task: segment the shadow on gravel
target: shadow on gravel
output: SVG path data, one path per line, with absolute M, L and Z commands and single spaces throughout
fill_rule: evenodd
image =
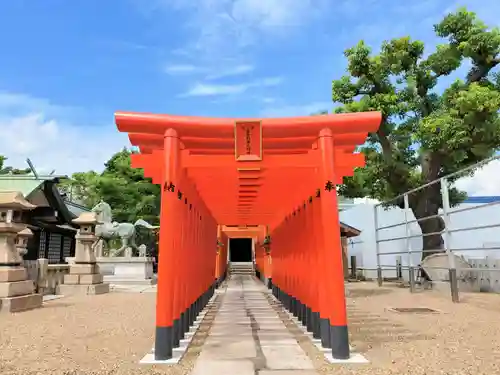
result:
M 381 288 L 374 289 L 376 288 L 372 289 L 348 289 L 346 294 L 348 298 L 354 298 L 367 297 L 383 295 L 393 293 L 393 291 L 389 289 Z
M 41 308 L 45 309 L 64 308 L 69 307 L 74 305 L 75 304 L 64 302 L 46 301 L 45 300 Z

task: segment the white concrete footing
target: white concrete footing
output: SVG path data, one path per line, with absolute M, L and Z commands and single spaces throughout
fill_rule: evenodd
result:
M 165 360 L 156 360 L 154 354 L 155 349 L 153 347 L 150 352 L 145 355 L 139 362 L 140 364 L 161 365 L 174 365 L 179 363 L 188 349 L 190 344 L 200 325 L 205 317 L 207 312 L 214 304 L 215 294 L 208 303 L 206 307 L 200 313 L 191 327 L 190 327 L 189 331 L 184 334 L 185 338 L 180 340 L 180 344 L 178 348 L 173 348 L 173 355 L 171 359 Z
M 154 348 L 152 351 L 148 353 L 141 359 L 139 363 L 141 364 L 160 365 L 162 364 L 167 365 L 174 365 L 178 363 L 181 359 L 183 355 L 183 353 L 175 352 L 174 350 L 173 354 L 172 358 L 171 358 L 167 360 L 156 360 L 154 354 Z
M 350 358 L 346 359 L 337 359 L 333 358 L 331 353 L 325 353 L 324 356 L 326 360 L 330 363 L 335 364 L 366 364 L 370 362 L 361 354 L 359 353 L 351 353 Z
M 369 360 L 360 353 L 353 352 L 353 348 L 350 344 L 350 351 L 351 351 L 349 359 L 336 359 L 332 356 L 330 348 L 326 348 L 321 345 L 321 340 L 313 338 L 313 334 L 307 331 L 307 328 L 302 325 L 298 318 L 288 311 L 284 310 L 287 314 L 292 322 L 294 322 L 301 330 L 305 336 L 309 337 L 309 338 L 317 349 L 321 351 L 328 362 L 334 364 L 358 364 L 369 363 Z M 277 300 L 273 295 L 273 299 L 277 301 Z

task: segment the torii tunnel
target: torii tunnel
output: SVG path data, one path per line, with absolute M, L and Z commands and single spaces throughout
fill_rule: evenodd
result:
M 132 167 L 143 169 L 146 176 L 162 186 L 157 291 L 155 360 L 172 359 L 172 352 L 226 275 L 228 226 L 248 227 L 247 234 L 254 237 L 259 253 L 256 257 L 274 295 L 289 310 L 300 317 L 314 337 L 320 339 L 324 347 L 331 348 L 332 358 L 343 359 L 350 358 L 336 185 L 341 183 L 344 176 L 352 176 L 354 168 L 364 166 L 364 155 L 354 152 L 356 147 L 364 143 L 369 132 L 376 132 L 381 122 L 380 112 L 372 112 L 281 118 L 210 118 L 123 112 L 117 112 L 114 117 L 119 131 L 128 133 L 131 143 L 141 151 L 132 156 Z

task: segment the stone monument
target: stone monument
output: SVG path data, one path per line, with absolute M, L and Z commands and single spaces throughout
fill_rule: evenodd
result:
M 157 230 L 159 226 L 154 226 L 139 218 L 134 224 L 130 223 L 119 223 L 113 220 L 112 211 L 109 204 L 101 200 L 91 211 L 96 214 L 97 219 L 96 230 L 96 236 L 105 243 L 111 257 L 112 256 L 118 256 L 124 253 L 126 257 L 132 257 L 132 251 L 141 252 L 135 242 L 136 232 L 136 227 L 139 226 L 143 227 L 151 231 Z M 121 243 L 121 247 L 113 251 L 110 250 L 109 241 L 116 238 L 120 239 Z
M 95 213 L 91 212 L 84 212 L 77 218 L 72 221 L 80 227 L 75 237 L 76 241 L 74 262 L 70 266 L 70 273 L 64 276 L 64 283 L 59 286 L 59 294 L 67 295 L 74 294 L 85 294 L 89 295 L 109 293 L 109 283 L 103 283 L 103 276 L 100 272 L 96 260 L 94 245 L 97 239 L 95 232 L 97 221 Z
M 92 210 L 97 216 L 96 235 L 98 240 L 94 245 L 98 252 L 97 262 L 104 276 L 104 281 L 117 285 L 150 285 L 155 283 L 153 271 L 153 258 L 148 257 L 145 245 L 137 246 L 135 241 L 136 233 L 136 227 L 140 226 L 152 231 L 157 231 L 159 227 L 152 225 L 141 219 L 137 220 L 134 224 L 130 223 L 120 223 L 113 221 L 112 210 L 107 202 L 101 201 Z M 113 239 L 120 239 L 122 246 L 118 249 L 111 249 L 110 242 Z M 108 256 L 104 256 L 104 252 L 102 248 L 103 244 L 106 245 Z
M 0 193 L 0 312 L 18 312 L 40 307 L 42 306 L 43 298 L 40 294 L 34 293 L 34 284 L 32 280 L 28 280 L 26 270 L 23 266 L 22 254 L 26 248 L 28 238 L 32 235 L 31 231 L 22 222 L 23 211 L 31 210 L 36 207 L 25 200 L 21 193 L 12 191 L 4 191 Z

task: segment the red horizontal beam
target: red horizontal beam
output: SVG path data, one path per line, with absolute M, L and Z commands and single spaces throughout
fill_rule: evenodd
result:
M 220 137 L 234 136 L 234 129 L 237 122 L 261 122 L 264 137 L 287 138 L 285 137 L 316 136 L 322 128 L 329 128 L 336 134 L 344 133 L 371 132 L 378 130 L 382 117 L 380 112 L 366 112 L 312 116 L 275 118 L 214 118 L 130 112 L 117 111 L 115 115 L 115 122 L 120 132 L 158 134 L 163 135 L 168 128 L 174 128 L 181 137 L 205 137 L 210 138 L 215 136 Z

